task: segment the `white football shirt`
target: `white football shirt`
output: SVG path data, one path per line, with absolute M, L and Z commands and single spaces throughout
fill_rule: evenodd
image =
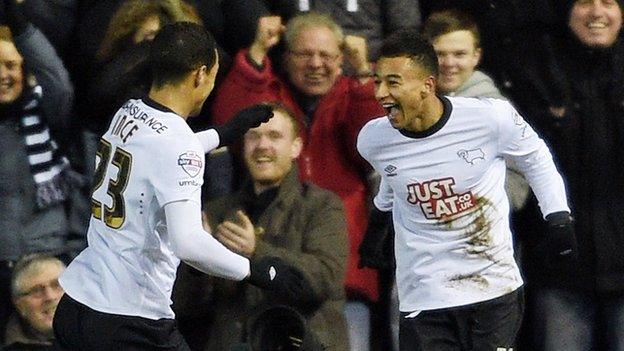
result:
M 569 211 L 563 181 L 556 169 L 547 146 L 508 102 L 494 99 L 450 98 L 443 97 L 444 113 L 440 121 L 425 132 L 415 133 L 394 129 L 387 118 L 378 118 L 367 123 L 360 132 L 357 146 L 360 153 L 381 176 L 380 189 L 374 200 L 375 206 L 383 211 L 392 211 L 396 236 L 395 241 L 396 271 L 400 310 L 406 312 L 453 307 L 489 300 L 510 293 L 522 285 L 522 280 L 513 255 L 513 245 L 509 222 L 509 206 L 504 187 L 505 157 L 514 160 L 537 196 L 543 216 L 558 211 Z
M 69 266 L 59 280 L 69 296 L 93 309 L 107 313 L 145 317 L 151 319 L 174 318 L 170 299 L 179 261 L 172 251 L 167 231 L 163 206 L 168 203 L 181 200 L 191 200 L 201 203 L 201 188 L 204 170 L 204 152 L 201 144 L 184 119 L 167 108 L 148 98 L 128 100 L 116 113 L 107 132 L 102 136 L 97 155 L 94 190 L 92 196 L 92 215 L 88 231 L 88 246 Z

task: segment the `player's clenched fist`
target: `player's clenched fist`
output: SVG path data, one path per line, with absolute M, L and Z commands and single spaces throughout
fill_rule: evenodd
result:
M 272 107 L 264 104 L 256 105 L 244 109 L 238 112 L 230 121 L 223 125 L 214 128 L 219 136 L 219 147 L 230 144 L 252 128 L 258 127 L 262 123 L 267 122 L 273 115 Z
M 346 57 L 348 61 L 355 70 L 357 75 L 367 75 L 371 73 L 371 69 L 370 65 L 368 61 L 368 50 L 366 40 L 365 38 L 358 36 L 350 35 L 346 35 L 344 41 L 344 52 Z
M 300 271 L 284 262 L 282 259 L 275 257 L 264 257 L 260 259 L 250 261 L 250 271 L 249 282 L 254 285 L 272 292 L 288 301 L 295 301 L 303 296 L 307 296 L 312 289 L 309 283 Z
M 267 16 L 259 18 L 256 32 L 256 36 L 249 50 L 249 55 L 257 64 L 261 64 L 268 51 L 280 41 L 281 36 L 285 29 L 285 27 L 282 23 L 281 17 L 277 16 Z

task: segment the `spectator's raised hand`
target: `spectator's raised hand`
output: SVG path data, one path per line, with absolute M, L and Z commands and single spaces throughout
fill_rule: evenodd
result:
M 370 64 L 368 61 L 368 49 L 366 39 L 360 36 L 346 35 L 344 41 L 344 53 L 348 61 L 354 69 L 358 77 L 368 77 L 372 73 Z
M 259 19 L 255 38 L 249 50 L 250 57 L 259 65 L 261 65 L 264 58 L 270 49 L 274 46 L 278 44 L 285 29 L 285 27 L 282 23 L 281 17 L 277 16 L 266 16 Z

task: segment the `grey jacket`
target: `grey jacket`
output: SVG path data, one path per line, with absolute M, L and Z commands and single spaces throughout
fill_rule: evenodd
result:
M 24 137 L 18 132 L 19 116 L 4 116 L 0 120 L 0 148 L 3 152 L 0 158 L 0 260 L 16 260 L 23 255 L 42 251 L 58 254 L 67 252 L 68 222 L 64 207 L 59 205 L 41 211 L 36 208 L 36 186 L 31 173 L 26 151 Z M 22 34 L 14 38 L 15 43 L 29 69 L 36 77 L 43 90 L 42 112 L 47 119 L 51 130 L 59 134 L 68 131 L 71 106 L 73 99 L 73 91 L 68 74 L 61 61 L 50 44 L 40 31 L 30 24 Z
M 448 94 L 450 96 L 468 97 L 489 98 L 494 98 L 507 100 L 501 93 L 491 78 L 486 74 L 478 70 L 473 72 L 473 74 L 455 91 Z

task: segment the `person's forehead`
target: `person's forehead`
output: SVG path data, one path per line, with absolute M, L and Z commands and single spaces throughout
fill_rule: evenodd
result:
M 303 27 L 293 41 L 292 46 L 295 47 L 313 47 L 319 49 L 326 49 L 330 50 L 338 47 L 338 41 L 333 32 L 329 28 L 322 26 L 310 26 L 306 27 Z
M 465 30 L 461 30 L 459 31 L 455 31 L 440 35 L 433 39 L 432 44 L 436 50 L 443 49 L 453 49 L 474 48 L 475 44 L 475 40 L 474 36 L 471 31 Z
M 591 16 L 593 12 L 589 11 L 594 7 L 591 5 L 605 5 L 601 7 L 607 11 L 612 14 L 622 14 L 624 8 L 622 0 L 578 0 L 574 1 L 571 7 L 572 9 L 569 13 L 569 17 L 572 18 L 577 17 L 581 18 Z
M 24 61 L 22 57 L 13 43 L 8 41 L 0 40 L 0 60 L 7 62 L 9 61 L 20 62 Z
M 257 127 L 250 129 L 249 132 L 251 134 L 265 134 L 273 132 L 278 132 L 283 133 L 286 128 L 288 121 L 287 117 L 278 111 L 273 111 L 274 116 L 267 121 L 261 124 Z
M 289 133 L 292 128 L 291 123 L 291 119 L 286 114 L 281 111 L 277 110 L 278 111 L 274 111 L 274 115 L 268 122 L 263 125 L 266 131 L 274 131 L 279 132 L 284 134 Z
M 574 5 L 581 5 L 600 4 L 612 4 L 621 5 L 621 0 L 575 0 L 571 3 Z
M 406 56 L 400 56 L 398 57 L 381 57 L 377 63 L 375 73 L 378 76 L 384 76 L 395 77 L 410 78 L 418 75 L 423 69 L 415 62 L 410 58 Z
M 58 279 L 62 271 L 62 267 L 58 265 L 50 263 L 43 266 L 38 269 L 28 272 L 23 276 L 22 280 L 22 284 L 24 288 L 28 288 L 33 286 L 51 281 Z

